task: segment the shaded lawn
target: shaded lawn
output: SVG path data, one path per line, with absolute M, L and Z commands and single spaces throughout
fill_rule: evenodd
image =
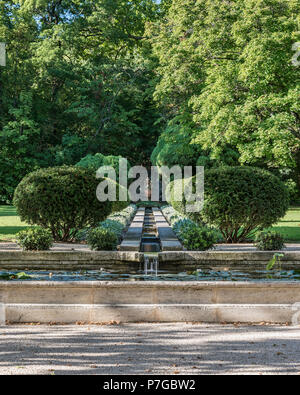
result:
M 275 226 L 272 228 L 282 234 L 287 242 L 300 242 L 300 207 L 296 208 L 291 208 L 288 212 L 285 218 L 282 220 Z
M 11 241 L 15 240 L 15 235 L 22 230 L 26 229 L 30 226 L 20 220 L 19 216 L 17 215 L 16 210 L 13 206 L 0 206 L 0 241 Z

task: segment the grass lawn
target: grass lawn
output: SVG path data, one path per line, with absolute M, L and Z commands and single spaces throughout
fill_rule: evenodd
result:
M 16 209 L 12 206 L 0 206 L 0 242 L 9 241 L 15 240 L 15 235 L 20 231 L 25 229 L 30 226 L 25 223 L 21 222 L 20 218 L 16 215 Z M 300 207 L 296 208 L 291 208 L 284 219 L 277 224 L 274 229 L 282 234 L 285 238 L 286 242 L 300 242 Z
M 22 222 L 21 221 L 19 217 L 16 213 L 16 209 L 12 206 L 0 206 L 0 242 L 7 241 L 11 241 L 15 239 L 15 235 L 20 231 L 29 228 L 27 227 L 29 226 Z
M 291 208 L 288 212 L 285 218 L 281 221 L 275 226 L 272 228 L 274 229 L 282 234 L 287 242 L 299 242 L 300 244 L 300 207 L 296 208 Z

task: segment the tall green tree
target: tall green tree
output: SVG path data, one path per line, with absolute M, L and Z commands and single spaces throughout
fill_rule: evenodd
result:
M 300 4 L 298 0 L 237 0 L 227 1 L 197 0 L 174 0 L 166 18 L 152 27 L 154 52 L 159 59 L 159 67 L 160 81 L 156 88 L 155 97 L 164 108 L 167 117 L 171 118 L 183 113 L 190 114 L 194 137 L 191 144 L 198 144 L 204 151 L 208 151 L 211 159 L 232 164 L 238 159 L 238 163 L 267 167 L 271 169 L 292 169 L 300 187 L 300 70 L 290 62 L 293 56 L 292 45 L 300 39 L 299 26 Z
M 0 201 L 10 200 L 14 189 L 23 176 L 34 168 L 65 164 L 74 164 L 88 154 L 123 155 L 133 163 L 148 163 L 159 133 L 159 126 L 155 126 L 160 114 L 153 101 L 154 79 L 155 74 L 151 51 L 145 31 L 146 23 L 158 20 L 163 13 L 161 6 L 151 0 L 97 0 L 93 1 L 69 0 L 0 0 L 0 40 L 7 43 L 8 66 L 0 71 Z

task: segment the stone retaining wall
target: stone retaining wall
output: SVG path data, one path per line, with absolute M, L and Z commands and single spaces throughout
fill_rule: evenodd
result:
M 149 282 L 141 283 L 111 282 L 79 282 L 66 283 L 44 282 L 0 282 L 0 299 L 4 305 L 5 316 L 6 320 L 15 323 L 48 323 L 52 322 L 59 323 L 91 322 L 102 323 L 111 321 L 130 322 L 211 322 L 218 323 L 233 322 L 256 323 L 260 322 L 285 323 L 291 323 L 297 312 L 296 303 L 300 302 L 300 283 L 226 283 L 222 282 L 200 283 Z
M 106 265 L 130 265 L 139 264 L 143 258 L 143 254 L 132 252 L 104 252 L 79 252 L 75 251 L 61 252 L 56 251 L 42 252 L 0 251 L 0 270 L 65 270 L 91 270 L 98 269 Z
M 96 270 L 102 267 L 114 265 L 124 268 L 134 265 L 138 265 L 143 262 L 144 257 L 143 253 L 133 252 L 80 252 L 76 251 L 60 252 L 56 251 L 44 252 L 1 251 L 0 251 L 0 270 Z M 230 252 L 220 251 L 198 252 L 186 252 L 164 252 L 159 254 L 160 267 L 166 269 L 178 266 L 189 268 L 200 267 L 206 268 L 231 269 L 265 269 L 268 263 L 272 258 L 275 252 Z M 289 252 L 284 252 L 285 256 L 282 260 L 282 266 L 285 270 L 289 269 L 300 268 L 300 252 Z

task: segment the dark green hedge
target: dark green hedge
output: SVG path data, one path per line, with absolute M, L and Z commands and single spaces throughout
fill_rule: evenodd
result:
M 209 170 L 205 172 L 205 202 L 203 211 L 192 215 L 193 219 L 198 218 L 199 221 L 203 220 L 207 223 L 216 227 L 222 232 L 226 242 L 231 243 L 242 242 L 252 237 L 255 230 L 267 228 L 278 222 L 287 212 L 289 205 L 289 196 L 286 188 L 279 178 L 267 171 L 255 168 L 247 167 L 223 167 L 215 169 Z M 183 202 L 178 202 L 172 201 L 173 207 L 184 214 L 187 203 L 183 200 Z
M 14 203 L 22 220 L 28 223 L 41 226 L 51 230 L 55 240 L 70 241 L 74 239 L 77 231 L 88 226 L 95 226 L 113 212 L 129 204 L 126 202 L 116 203 L 106 202 L 102 203 L 97 200 L 96 195 L 96 190 L 98 185 L 101 180 L 97 180 L 93 171 L 78 167 L 56 167 L 52 168 L 39 170 L 28 175 L 23 179 L 16 189 L 14 197 Z

